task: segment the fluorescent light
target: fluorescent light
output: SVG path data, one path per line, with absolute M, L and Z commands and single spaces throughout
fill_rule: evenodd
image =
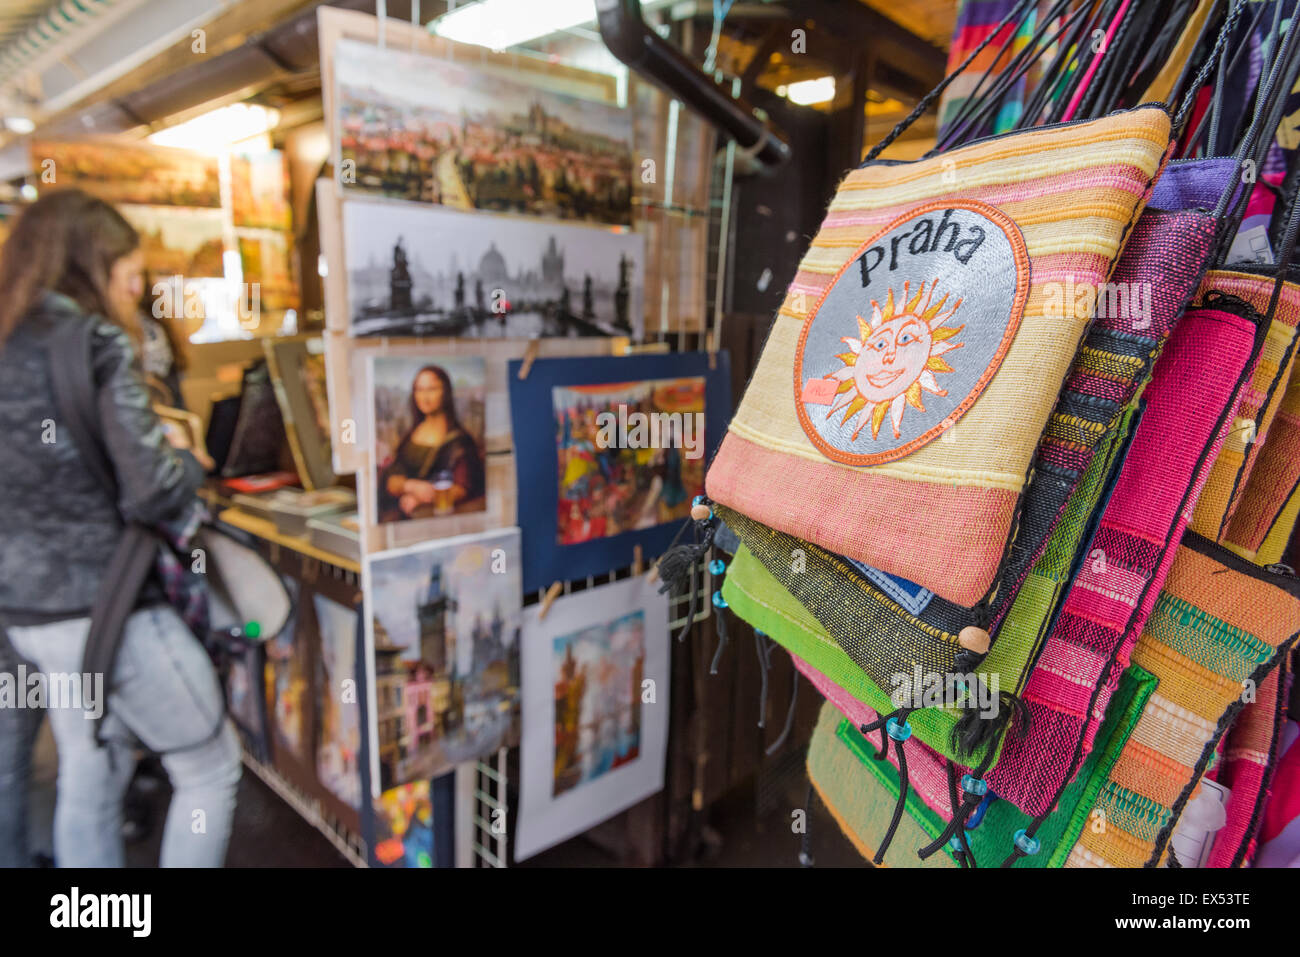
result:
M 25 200 L 30 201 L 35 201 L 38 197 L 38 191 L 34 185 L 26 183 L 20 187 L 19 192 L 20 196 Z
M 430 23 L 430 30 L 438 35 L 454 41 L 488 47 L 494 50 L 500 50 L 596 20 L 595 0 L 483 0 L 458 8 Z
M 35 123 L 29 118 L 25 116 L 6 116 L 3 121 L 5 128 L 14 133 L 21 135 L 29 134 L 35 130 Z
M 263 147 L 269 132 L 279 123 L 279 111 L 254 104 L 237 103 L 209 111 L 180 124 L 149 135 L 148 140 L 154 144 L 213 153 L 226 151 L 235 145 L 261 138 L 264 142 L 256 144 Z
M 810 105 L 832 100 L 835 95 L 835 80 L 833 76 L 822 76 L 814 79 L 792 83 L 787 86 L 785 94 L 790 101 L 799 105 Z

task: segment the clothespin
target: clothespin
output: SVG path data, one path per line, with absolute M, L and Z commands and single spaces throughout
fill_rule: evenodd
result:
M 650 567 L 645 577 L 648 584 L 653 584 L 658 580 L 659 576 L 658 559 L 650 564 Z
M 563 586 L 561 582 L 555 581 L 548 589 L 542 599 L 538 613 L 538 621 L 543 620 L 547 615 L 554 600 L 560 595 Z
M 518 373 L 518 379 L 522 381 L 528 377 L 532 366 L 538 355 L 540 347 L 540 338 L 534 337 L 529 342 Z
M 644 561 L 643 550 L 641 544 L 635 544 L 632 569 L 632 575 L 641 575 L 644 569 Z
M 717 365 L 717 331 L 715 330 L 709 333 L 707 337 L 707 343 L 709 367 L 710 371 L 716 371 Z

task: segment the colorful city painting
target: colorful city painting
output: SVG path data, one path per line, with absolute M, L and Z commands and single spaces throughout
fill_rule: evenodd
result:
M 310 693 L 311 678 L 306 643 L 297 639 L 297 615 L 295 611 L 275 637 L 265 643 L 264 686 L 268 714 L 272 729 L 271 740 L 276 751 L 284 751 L 299 763 L 310 766 L 306 734 L 306 711 L 312 704 Z M 284 577 L 283 581 L 294 603 L 298 601 L 299 589 L 295 579 Z
M 315 765 L 317 779 L 323 786 L 351 808 L 360 809 L 361 781 L 360 767 L 361 733 L 357 683 L 356 648 L 357 612 L 320 594 L 312 594 L 320 638 L 320 652 L 317 662 L 316 692 L 317 696 Z
M 276 149 L 260 153 L 232 154 L 230 158 L 232 219 L 236 227 L 258 227 L 288 232 L 292 227 L 292 217 L 289 199 L 289 182 L 283 153 Z
M 534 83 L 510 78 L 491 68 L 343 39 L 336 47 L 334 62 L 340 148 L 340 181 L 347 190 L 448 206 L 627 226 L 632 222 L 632 119 L 629 111 L 607 103 L 549 92 Z
M 639 610 L 598 625 L 554 639 L 555 758 L 553 792 L 554 797 L 639 758 L 642 716 L 641 689 L 645 664 L 645 613 Z
M 255 299 L 260 309 L 277 312 L 289 309 L 297 309 L 300 304 L 297 284 L 294 280 L 289 243 L 286 233 L 264 231 L 255 236 L 239 235 L 237 239 L 243 282 L 249 285 L 249 298 L 254 299 L 253 284 L 257 284 Z
M 220 210 L 122 204 L 118 209 L 139 234 L 145 269 L 154 284 L 178 275 L 187 279 L 224 277 L 222 214 Z
M 373 413 L 376 513 L 378 523 L 384 523 L 485 511 L 487 499 L 485 451 L 485 359 L 431 354 L 427 356 L 375 356 L 370 361 Z
M 643 575 L 558 597 L 543 616 L 537 604 L 525 610 L 522 641 L 523 723 L 520 752 L 521 788 L 519 822 L 513 848 L 518 861 L 584 831 L 650 796 L 663 787 L 670 699 L 668 599 Z
M 430 782 L 426 780 L 413 782 L 384 791 L 375 802 L 376 817 L 379 831 L 375 847 L 375 856 L 381 866 L 389 868 L 431 868 L 435 866 L 435 847 L 434 822 Z
M 703 492 L 705 467 L 704 422 L 705 378 L 690 378 L 558 387 L 552 389 L 559 488 L 556 525 L 558 544 L 568 545 L 647 528 L 686 517 L 693 497 Z
M 356 336 L 446 336 L 476 338 L 527 338 L 569 336 L 641 336 L 644 325 L 643 288 L 644 236 L 620 230 L 462 212 L 404 202 L 351 200 L 343 204 L 343 227 L 348 278 L 349 332 Z
M 365 565 L 368 639 L 374 675 L 374 777 L 380 792 L 417 779 L 427 779 L 517 739 L 521 611 L 520 540 L 517 528 L 478 535 L 439 540 L 368 557 Z
M 218 160 L 215 156 L 193 151 L 116 141 L 71 140 L 67 141 L 33 141 L 31 147 L 32 167 L 41 177 L 42 189 L 72 187 L 83 189 L 113 204 L 132 204 L 219 208 L 221 204 Z

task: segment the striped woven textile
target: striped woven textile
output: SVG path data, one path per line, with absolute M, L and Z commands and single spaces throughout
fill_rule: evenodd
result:
M 1258 867 L 1300 867 L 1300 722 L 1290 718 L 1284 723 L 1274 767 L 1273 787 L 1268 799 L 1258 840 L 1259 850 L 1254 865 Z M 1285 693 L 1281 699 L 1287 700 Z
M 891 712 L 894 707 L 886 691 L 882 691 L 833 639 L 800 601 L 785 588 L 743 544 L 728 567 L 721 592 L 732 612 L 756 629 L 766 634 L 795 656 L 828 676 L 849 700 L 857 700 L 874 715 L 876 711 Z M 946 714 L 940 709 L 923 709 L 909 718 L 916 740 L 930 744 L 937 750 L 951 752 L 950 732 L 957 715 Z M 1004 666 L 1002 649 L 996 646 L 975 673 L 986 676 Z M 886 682 L 885 688 L 892 691 L 892 685 Z
M 1022 693 L 1031 717 L 1029 737 L 1009 741 L 987 780 L 994 791 L 1032 815 L 1046 813 L 1090 749 L 1094 733 L 1169 570 L 1187 518 L 1232 420 L 1231 412 L 1249 374 L 1258 331 L 1252 320 L 1219 310 L 1195 309 L 1184 315 L 1157 365 L 1146 394 L 1146 409 L 1095 536 Z M 1021 675 L 1002 677 L 1020 692 Z
M 1300 363 L 1293 362 L 1290 379 L 1267 432 L 1267 442 L 1262 444 L 1224 541 L 1227 547 L 1250 560 L 1265 564 L 1278 562 L 1296 524 L 1295 494 L 1300 481 Z M 1272 540 L 1268 549 L 1263 547 L 1271 534 Z
M 705 482 L 710 498 L 769 527 L 923 585 L 964 607 L 978 603 L 994 580 L 1034 453 L 1090 316 L 1059 315 L 1052 299 L 1069 280 L 1077 287 L 1104 284 L 1143 206 L 1169 146 L 1169 118 L 1163 109 L 1147 107 L 1084 123 L 1039 129 L 981 142 L 917 163 L 867 166 L 847 174 L 787 293 L 757 367 Z M 901 458 L 857 467 L 830 458 L 810 439 L 798 417 L 804 403 L 791 391 L 806 325 L 837 276 L 861 256 L 887 225 L 928 203 L 942 209 L 944 202 L 977 203 L 1009 218 L 1024 244 L 1030 283 L 1017 328 L 994 374 L 970 394 L 978 397 L 959 418 L 946 421 L 942 441 L 926 441 Z M 892 518 L 864 522 L 864 514 Z
M 890 763 L 874 759 L 875 750 L 861 733 L 827 701 L 822 707 L 809 747 L 806 762 L 810 781 L 844 834 L 863 857 L 871 860 L 889 825 L 899 791 L 897 773 Z M 912 792 L 898 829 L 884 857 L 883 867 L 911 867 L 917 865 L 916 850 L 937 837 L 945 822 Z M 929 858 L 930 866 L 956 868 L 958 863 L 943 852 Z
M 995 75 L 1026 47 L 1040 21 L 1040 11 L 1035 9 L 1018 24 L 1012 23 L 1003 28 L 948 87 L 941 98 L 938 114 L 941 138 L 975 89 L 985 93 L 994 85 Z M 962 0 L 949 53 L 947 73 L 951 75 L 998 26 L 1017 4 L 1019 0 Z M 963 124 L 962 141 L 1009 130 L 1020 120 L 1026 95 L 1036 86 L 1041 66 L 1052 58 L 1047 54 L 1009 89 L 997 112 L 978 124 Z M 1008 37 L 1013 37 L 1006 50 L 999 52 Z M 1041 10 L 1048 5 L 1039 3 Z
M 1300 637 L 1300 579 L 1267 573 L 1192 533 L 1179 549 L 1162 592 L 1132 655 L 1132 662 L 1154 675 L 1159 682 L 1096 803 L 1108 823 L 1102 831 L 1084 830 L 1067 859 L 1066 866 L 1130 866 L 1159 865 L 1168 854 L 1168 842 L 1182 812 L 1195 791 L 1222 736 L 1243 705 L 1243 691 L 1259 686 Z
M 887 761 L 878 761 L 876 745 L 856 730 L 865 718 L 860 705 L 850 699 L 848 712 L 840 710 L 840 699 L 831 696 L 824 705 L 809 753 L 808 769 L 821 798 L 862 856 L 871 858 L 892 814 L 900 792 L 896 753 L 892 749 Z M 1130 668 L 1117 691 L 1114 706 L 1100 734 L 1098 746 L 1061 802 L 1057 811 L 1037 830 L 1042 849 L 1037 855 L 1019 860 L 1017 867 L 1059 867 L 1084 828 L 1094 826 L 1093 805 L 1157 682 L 1138 668 Z M 908 742 L 909 792 L 903 823 L 885 857 L 887 865 L 900 867 L 949 868 L 955 863 L 949 847 L 923 860 L 914 852 L 938 836 L 952 811 L 942 761 L 937 762 L 940 784 L 934 784 L 936 757 L 921 744 Z M 971 850 L 979 867 L 995 866 L 1007 857 L 1017 831 L 1028 826 L 1030 819 L 1008 802 L 995 799 L 990 802 L 978 823 L 966 830 Z M 818 672 L 796 658 L 796 663 L 821 689 Z M 835 686 L 820 676 L 834 694 Z
M 1297 325 L 1300 321 L 1300 284 L 1285 282 L 1276 311 L 1270 323 L 1258 363 L 1241 405 L 1237 422 L 1213 469 L 1189 526 L 1197 533 L 1216 541 L 1223 541 L 1262 449 L 1266 446 L 1272 424 L 1282 402 L 1285 384 L 1291 380 L 1295 359 Z M 1214 270 L 1205 275 L 1200 294 L 1216 291 L 1240 297 L 1261 313 L 1266 312 L 1273 290 L 1274 278 L 1266 274 L 1237 271 Z
M 1012 605 L 1029 570 L 1039 561 L 1077 483 L 1088 467 L 1101 436 L 1112 434 L 1121 408 L 1149 379 L 1155 360 L 1200 281 L 1217 231 L 1214 218 L 1200 210 L 1169 211 L 1155 208 L 1165 184 L 1163 175 L 1151 204 L 1140 219 L 1112 277 L 1111 289 L 1131 292 L 1127 309 L 1117 294 L 1094 321 L 1067 378 L 1062 396 L 1053 412 L 1036 457 L 1035 474 L 1024 497 L 1016 546 L 1002 571 L 990 618 L 996 629 Z M 1076 543 L 1068 539 L 1054 544 L 1073 558 Z M 1201 180 L 1218 183 L 1219 172 L 1201 170 Z M 1185 167 L 1174 167 L 1185 174 L 1199 172 Z M 1052 572 L 1069 568 L 1058 561 Z
M 1222 763 L 1206 774 L 1230 789 L 1225 826 L 1216 834 L 1206 867 L 1246 867 L 1254 857 L 1272 770 L 1275 762 L 1285 716 L 1285 699 L 1279 694 L 1279 685 L 1285 677 L 1285 659 L 1259 684 L 1254 699 L 1248 702 L 1238 715 L 1227 735 Z

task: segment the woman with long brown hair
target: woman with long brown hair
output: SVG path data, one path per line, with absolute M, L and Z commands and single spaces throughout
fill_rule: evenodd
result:
M 135 741 L 159 753 L 175 788 L 163 837 L 162 866 L 219 866 L 224 860 L 239 773 L 238 742 L 224 712 L 222 693 L 206 652 L 169 604 L 159 581 L 144 586 L 126 625 L 112 675 L 81 675 L 91 610 L 127 521 L 162 527 L 191 507 L 204 470 L 189 453 L 171 447 L 151 406 L 137 356 L 142 263 L 137 233 L 112 206 L 79 190 L 64 190 L 44 196 L 20 215 L 0 255 L 0 439 L 7 451 L 0 459 L 0 523 L 5 539 L 0 555 L 0 622 L 15 652 L 34 665 L 50 695 L 45 703 L 60 756 L 53 846 L 58 866 L 122 866 L 122 799 L 133 769 Z M 116 493 L 100 484 L 59 415 L 52 368 L 74 329 L 91 324 L 91 373 L 101 444 L 115 474 Z M 0 783 L 23 776 L 25 729 L 0 725 Z M 54 688 L 80 682 L 80 694 L 55 701 Z M 13 814 L 14 794 L 0 793 L 0 817 Z M 105 710 L 108 705 L 98 746 L 93 717 Z

